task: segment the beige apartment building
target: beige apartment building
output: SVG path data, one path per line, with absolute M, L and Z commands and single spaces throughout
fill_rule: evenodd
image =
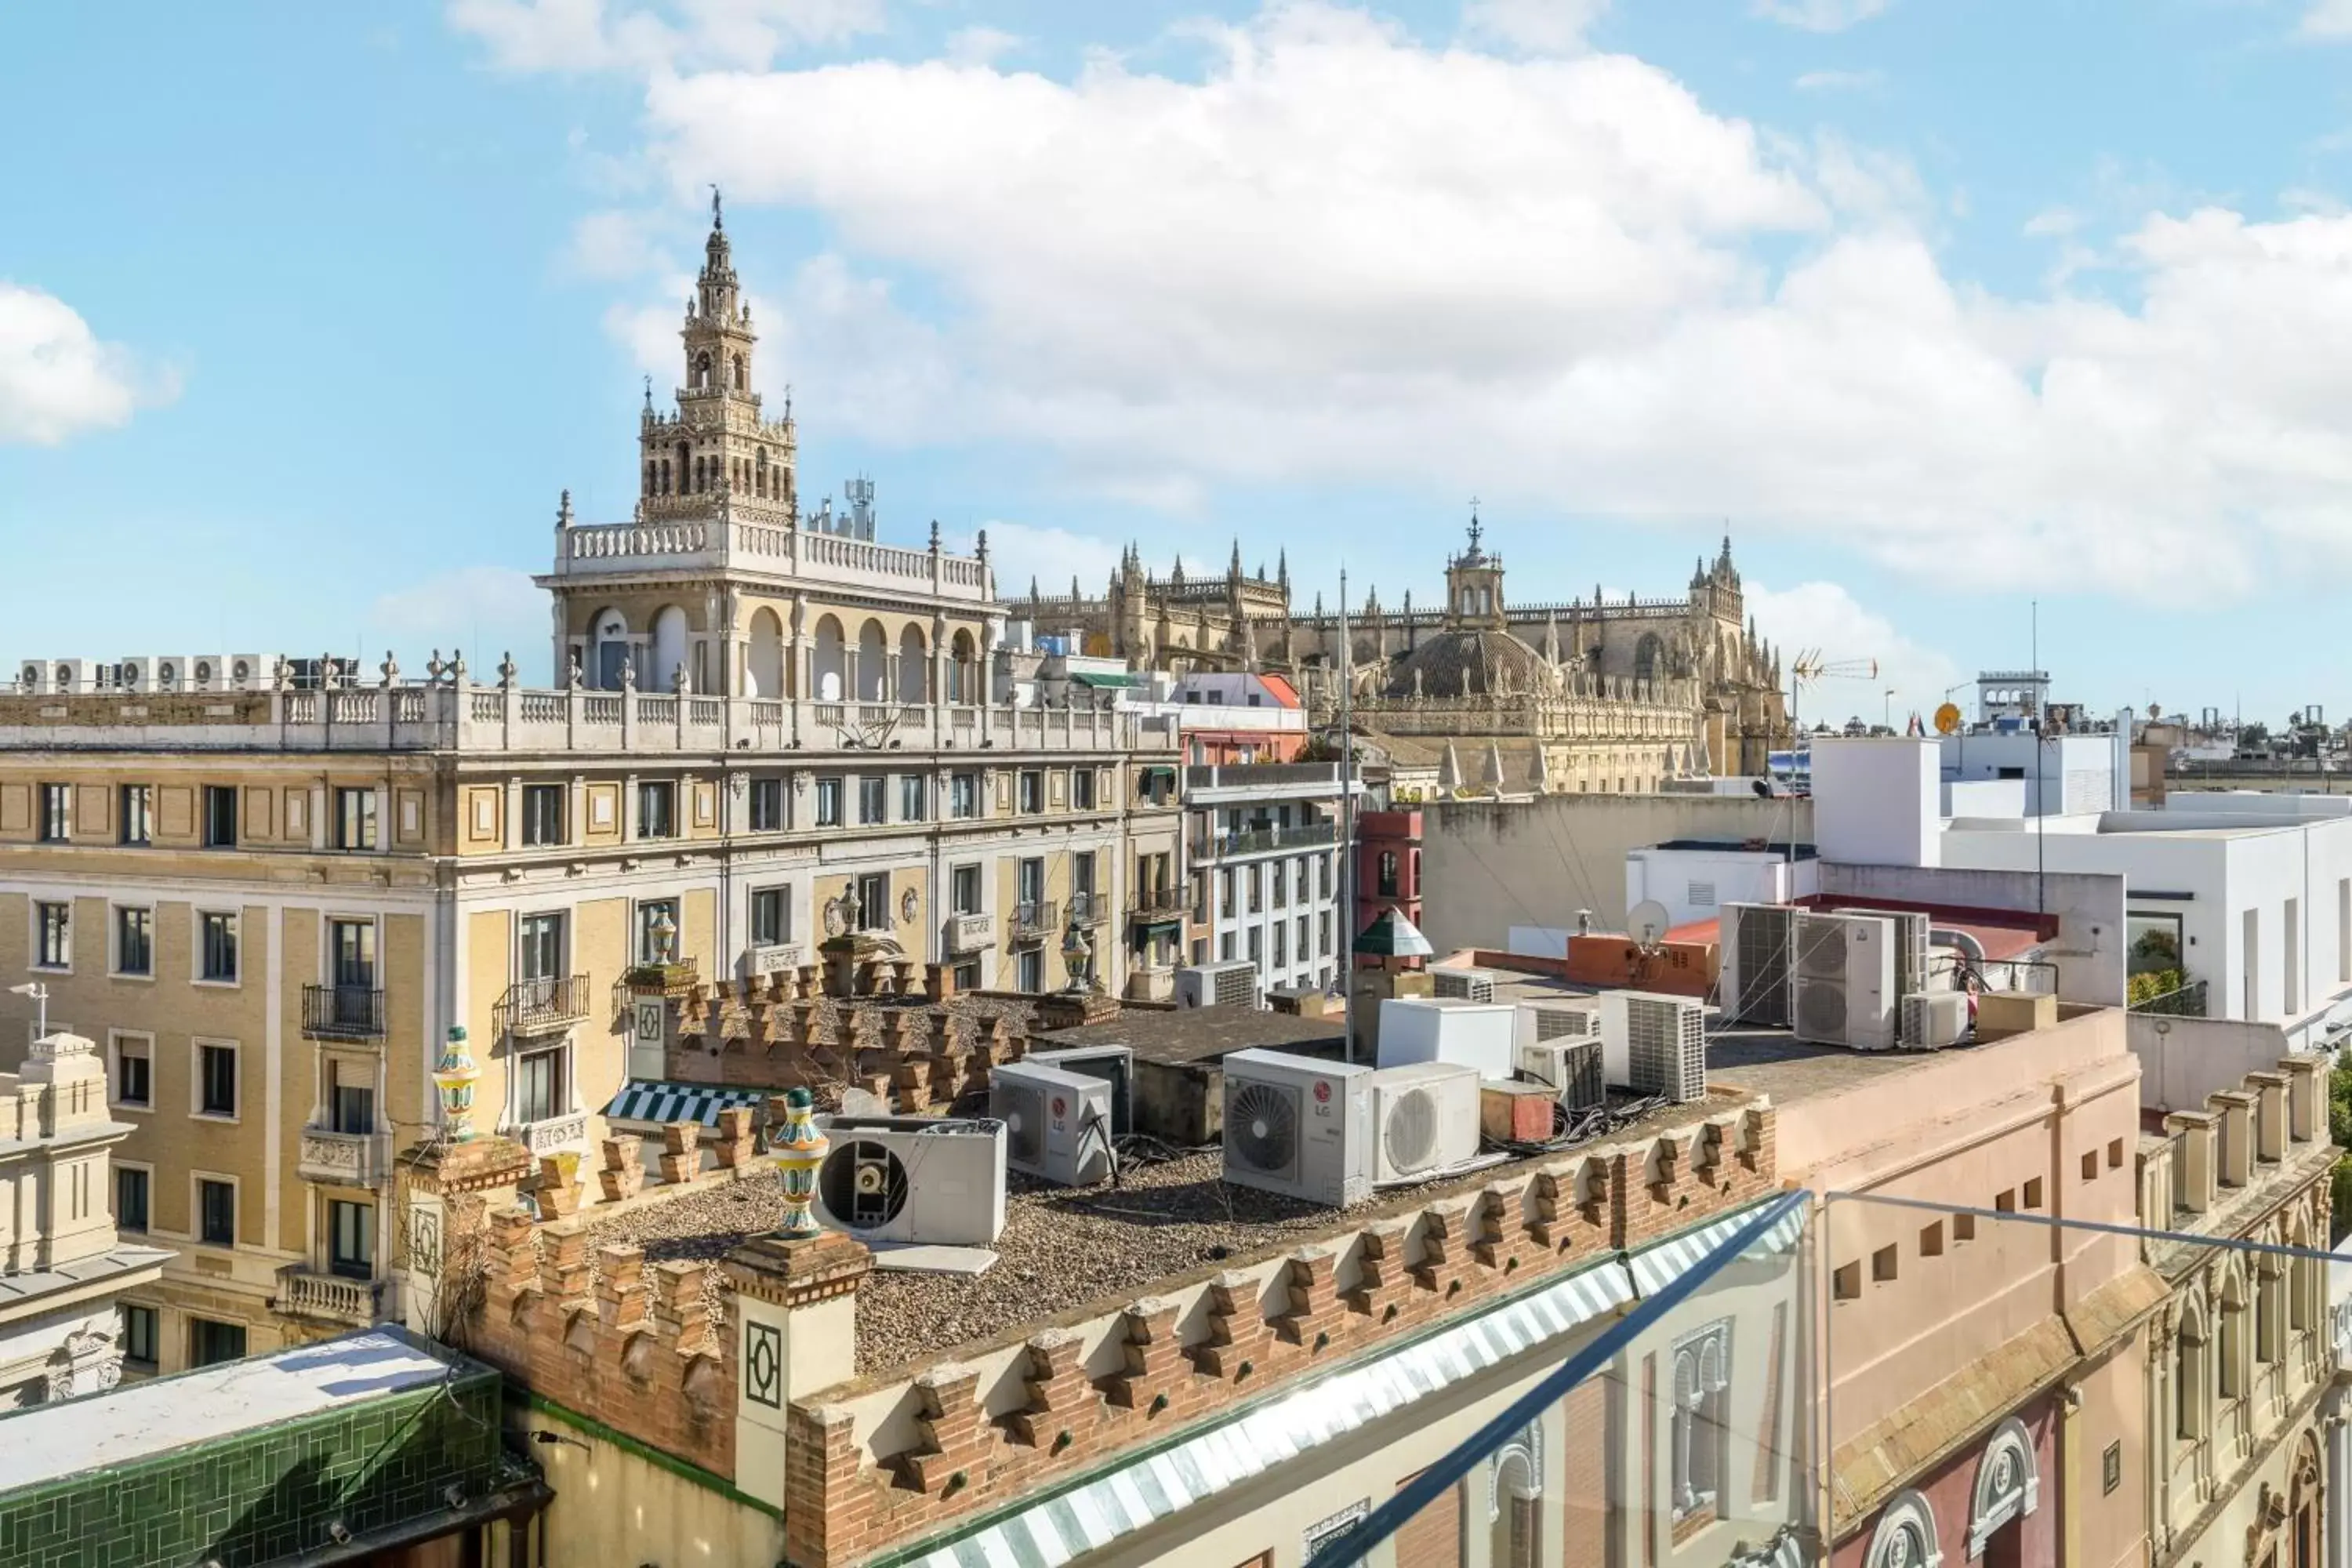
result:
M 765 422 L 748 386 L 751 331 L 717 227 L 685 341 L 688 372 L 675 416 L 644 416 L 646 499 L 630 523 L 576 527 L 563 506 L 551 573 L 558 687 L 525 689 L 509 658 L 487 678 L 437 654 L 421 674 L 240 655 L 27 662 L 0 702 L 0 976 L 47 987 L 51 1029 L 86 1034 L 105 1051 L 123 1181 L 142 1185 L 148 1233 L 177 1253 L 150 1294 L 163 1372 L 401 1315 L 392 1293 L 391 1160 L 433 1126 L 432 1068 L 455 1026 L 481 1069 L 475 1120 L 542 1154 L 591 1151 L 633 1069 L 622 977 L 638 964 L 675 962 L 706 983 L 810 963 L 828 937 L 865 931 L 972 988 L 1036 989 L 1162 987 L 1183 933 L 1158 917 L 1179 878 L 1174 726 L 1105 709 L 1018 710 L 989 701 L 988 657 L 1003 622 L 987 558 L 877 543 L 864 500 L 847 521 L 795 515 L 791 424 Z M 0 1031 L 32 1030 L 33 1003 L 11 995 Z M 658 1047 L 633 1066 L 658 1074 Z

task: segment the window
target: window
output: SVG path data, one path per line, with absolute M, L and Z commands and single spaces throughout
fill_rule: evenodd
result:
M 1033 948 L 1023 951 L 1017 954 L 1017 989 L 1030 993 L 1042 992 L 1044 975 L 1043 954 L 1042 950 Z
M 959 993 L 978 990 L 982 984 L 981 965 L 977 960 L 967 960 L 954 965 L 952 973 L 953 984 Z
M 62 842 L 70 837 L 70 785 L 59 783 L 46 783 L 40 785 L 40 809 L 39 837 L 46 842 Z
M 1294 919 L 1294 951 L 1298 961 L 1303 963 L 1312 955 L 1308 937 L 1309 925 L 1308 918 L 1303 913 Z
M 887 779 L 877 776 L 868 776 L 858 779 L 858 822 L 862 825 L 878 825 L 887 821 Z
M 245 1326 L 193 1317 L 189 1321 L 189 1363 L 191 1369 L 243 1358 L 246 1353 L 247 1333 Z
M 1377 896 L 1384 898 L 1398 898 L 1398 879 L 1399 859 L 1395 852 L 1383 850 L 1380 855 L 1377 865 L 1376 888 Z
M 200 936 L 200 978 L 205 982 L 234 983 L 238 979 L 238 916 L 226 912 L 206 912 L 199 914 Z
M 1725 1320 L 1683 1340 L 1675 1347 L 1670 1426 L 1673 1517 L 1678 1521 L 1696 1512 L 1717 1510 L 1722 1476 L 1727 1468 L 1727 1413 L 1726 1407 L 1730 1324 Z
M 1264 866 L 1259 864 L 1253 864 L 1246 869 L 1247 897 L 1247 909 L 1252 915 L 1260 912 L 1265 906 L 1264 894 Z
M 522 841 L 526 847 L 559 846 L 565 842 L 565 809 L 567 787 L 560 783 L 525 785 L 522 792 Z
M 234 1119 L 237 1114 L 237 1049 L 234 1045 L 201 1044 L 197 1047 L 197 1115 Z
M 1317 916 L 1318 927 L 1317 952 L 1319 956 L 1329 957 L 1332 952 L 1332 919 L 1330 911 L 1327 910 Z
M 1082 920 L 1090 918 L 1095 900 L 1097 879 L 1097 851 L 1073 851 L 1071 858 L 1071 900 L 1073 910 Z
M 1897 1279 L 1899 1258 L 1897 1247 L 1891 1245 L 1874 1250 L 1872 1258 L 1871 1276 L 1874 1282 L 1892 1282 Z
M 226 1247 L 236 1245 L 236 1185 L 229 1181 L 200 1177 L 196 1183 L 198 1205 L 198 1240 L 206 1245 Z
M 337 1200 L 329 1201 L 330 1270 L 339 1277 L 365 1280 L 373 1278 L 374 1246 L 374 1208 L 372 1204 Z
M 789 888 L 778 887 L 752 890 L 750 902 L 751 940 L 756 945 L 777 945 L 790 941 Z
M 914 822 L 926 821 L 928 815 L 927 782 L 924 776 L 919 774 L 907 774 L 901 778 L 901 820 Z
M 667 838 L 675 836 L 675 781 L 642 781 L 638 787 L 638 805 L 637 837 L 641 839 Z
M 145 784 L 124 784 L 119 790 L 120 842 L 127 846 L 144 846 L 152 843 L 152 787 Z
M 159 1356 L 159 1319 L 156 1308 L 125 1303 L 121 1308 L 123 1357 L 126 1362 L 142 1370 L 153 1371 Z
M 152 1106 L 152 1040 L 149 1036 L 117 1036 L 113 1044 L 115 1051 L 113 1097 L 117 1105 L 144 1108 Z
M 681 933 L 677 901 L 674 900 L 644 900 L 637 905 L 636 963 L 647 964 L 673 963 Z
M 887 873 L 871 873 L 858 877 L 856 884 L 860 920 L 859 930 L 888 931 L 891 922 L 889 878 Z
M 150 1193 L 151 1173 L 144 1169 L 118 1165 L 114 1167 L 115 1182 L 114 1219 L 119 1229 L 144 1232 L 150 1228 Z
M 1236 958 L 1236 940 L 1234 931 L 1227 931 L 1220 934 L 1218 958 L 1222 961 L 1229 962 Z
M 1318 895 L 1321 899 L 1330 900 L 1333 890 L 1333 856 L 1328 853 L 1318 857 Z
M 115 937 L 114 973 L 132 976 L 152 975 L 152 910 L 145 907 L 118 907 L 115 910 Z
M 1263 928 L 1252 927 L 1247 933 L 1248 958 L 1254 964 L 1261 963 L 1263 956 Z
M 2201 1322 L 2192 1316 L 2184 1321 L 2176 1342 L 2173 1373 L 2176 1438 L 2190 1441 L 2200 1436 L 2203 1374 L 2203 1334 Z
M 958 773 L 950 776 L 950 816 L 961 819 L 975 817 L 978 813 L 978 775 L 969 773 Z
M 2043 1199 L 2043 1183 L 2041 1177 L 2033 1177 L 2027 1180 L 2023 1185 L 2023 1205 L 2029 1210 L 2042 1208 Z
M 71 930 L 70 905 L 63 902 L 43 902 L 36 905 L 37 931 L 35 966 L 48 969 L 68 969 L 71 962 Z
M 2258 1275 L 2255 1299 L 2254 1356 L 2257 1362 L 2268 1364 L 2279 1360 L 2279 1326 L 2280 1288 L 2277 1275 Z M 2272 1259 L 2259 1258 L 2254 1261 L 2257 1270 L 2272 1263 Z
M 524 982 L 552 982 L 563 976 L 565 961 L 565 916 L 561 910 L 523 915 L 519 921 L 518 978 Z
M 371 788 L 337 787 L 334 792 L 335 847 L 344 850 L 370 850 L 376 847 L 377 812 L 375 792 Z
M 1236 875 L 1234 869 L 1229 867 L 1221 870 L 1219 874 L 1220 898 L 1220 912 L 1222 917 L 1232 918 L 1236 912 Z
M 1276 920 L 1272 925 L 1272 964 L 1276 971 L 1286 967 L 1286 926 L 1282 921 Z
M 1075 810 L 1090 811 L 1096 808 L 1097 795 L 1097 780 L 1096 771 L 1090 768 L 1082 767 L 1074 770 L 1071 779 L 1072 805 Z
M 821 826 L 836 826 L 842 824 L 842 783 L 836 777 L 817 780 L 815 786 L 815 823 Z
M 1045 863 L 1042 858 L 1026 858 L 1018 862 L 1016 868 L 1017 901 L 1022 907 L 1021 915 L 1024 920 L 1039 917 L 1045 896 Z
M 1040 770 L 1024 770 L 1019 774 L 1018 792 L 1018 806 L 1021 813 L 1031 814 L 1042 812 L 1044 808 L 1044 773 Z
M 780 778 L 753 779 L 750 787 L 750 827 L 752 832 L 779 831 L 784 826 L 783 807 L 783 781 Z
M 237 807 L 236 790 L 232 786 L 205 785 L 203 795 L 203 841 L 205 847 L 234 847 L 237 843 Z
M 522 1122 L 539 1122 L 567 1114 L 571 1106 L 568 1079 L 568 1047 L 562 1047 L 524 1053 L 516 1058 L 515 1079 L 516 1120 Z
M 951 873 L 951 890 L 952 912 L 959 915 L 974 915 L 982 912 L 982 868 L 976 864 L 953 867 Z
M 331 1129 L 336 1132 L 353 1135 L 371 1134 L 376 1131 L 374 1076 L 373 1064 L 331 1058 L 329 1063 L 328 1110 Z
M 2221 1311 L 2217 1385 L 2220 1396 L 2225 1399 L 2235 1398 L 2243 1392 L 2242 1363 L 2245 1348 L 2243 1323 L 2245 1310 L 2242 1300 L 2232 1300 L 2226 1287 Z
M 334 1022 L 342 1026 L 367 1026 L 378 1022 L 375 925 L 371 920 L 329 920 L 327 931 Z

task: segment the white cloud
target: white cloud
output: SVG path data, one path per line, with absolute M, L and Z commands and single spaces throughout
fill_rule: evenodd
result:
M 177 393 L 176 379 L 168 373 L 147 373 L 123 347 L 99 340 L 80 315 L 62 300 L 44 291 L 0 279 L 0 444 L 58 445 L 78 435 L 126 423 L 139 405 L 170 401 Z
M 1067 595 L 1074 573 L 1081 588 L 1090 595 L 1103 593 L 1119 563 L 1121 547 L 1116 542 L 1052 526 L 1041 526 L 992 519 L 983 526 L 999 595 L 1008 601 L 1026 597 L 1033 579 L 1045 595 Z M 966 535 L 942 541 L 949 550 L 968 553 L 976 548 L 976 536 Z
M 1611 0 L 1467 0 L 1462 12 L 1465 29 L 1474 37 L 1493 40 L 1515 48 L 1538 54 L 1572 54 L 1583 50 L 1586 32 L 1610 7 Z
M 1960 668 L 1949 656 L 1906 637 L 1887 616 L 1864 607 L 1841 584 L 1825 581 L 1805 582 L 1777 592 L 1750 581 L 1743 595 L 1759 633 L 1780 650 L 1784 683 L 1800 652 L 1817 648 L 1826 660 L 1840 663 L 1873 658 L 1879 666 L 1875 677 L 1827 678 L 1809 685 L 1800 697 L 1799 719 L 1809 728 L 1824 720 L 1836 726 L 1853 715 L 1876 724 L 1889 710 L 1885 693 L 1892 690 L 1892 723 L 1900 730 L 1913 711 L 1930 720 L 1944 690 L 1962 679 Z
M 1948 277 L 1929 237 L 1937 205 L 1909 164 L 1863 146 L 1781 136 L 1710 111 L 1669 75 L 1625 57 L 1504 58 L 1459 44 L 1435 48 L 1359 11 L 1297 0 L 1206 33 L 1208 67 L 1178 78 L 1098 58 L 1069 82 L 940 60 L 650 77 L 646 163 L 675 190 L 719 178 L 736 200 L 778 204 L 819 219 L 833 247 L 771 278 L 762 364 L 790 366 L 808 407 L 841 432 L 880 444 L 1000 444 L 1053 454 L 1070 487 L 1185 511 L 1240 485 L 1382 484 L 1634 521 L 1733 517 L 1740 529 L 1813 533 L 1962 590 L 2010 586 L 2021 566 L 2088 590 L 2194 601 L 2249 589 L 2286 552 L 2352 544 L 2352 220 L 2327 216 L 2258 224 L 2218 206 L 2155 217 L 2141 205 L 2099 261 L 2124 273 L 2126 305 L 2070 293 L 2065 277 L 2088 258 L 2059 214 L 2031 225 L 2067 248 L 2046 292 L 2006 299 Z M 675 374 L 677 288 L 666 278 L 658 300 L 615 309 L 612 324 L 658 377 Z
M 654 271 L 675 271 L 675 264 L 661 247 L 656 235 L 664 232 L 659 216 L 638 211 L 604 210 L 586 215 L 574 225 L 567 258 L 572 269 L 584 277 L 604 280 L 628 280 Z
M 1757 16 L 1814 32 L 1838 32 L 1885 13 L 1892 0 L 1753 0 L 1751 9 Z
M 439 648 L 445 658 L 465 648 L 469 671 L 477 680 L 494 680 L 502 655 L 512 652 L 526 681 L 545 684 L 549 679 L 549 600 L 526 572 L 488 564 L 460 567 L 376 597 L 364 620 L 369 633 L 390 640 L 404 660 L 421 665 L 425 648 Z
M 840 44 L 884 26 L 884 0 L 673 0 L 667 6 L 610 7 L 604 0 L 448 0 L 446 14 L 453 27 L 480 40 L 496 68 L 515 72 L 583 73 L 618 69 L 688 68 L 763 68 L 786 48 Z
M 1822 69 L 1803 73 L 1794 79 L 1793 85 L 1800 91 L 1874 91 L 1885 85 L 1885 74 L 1875 68 L 1857 70 Z
M 2352 36 L 2352 0 L 2314 0 L 2300 20 L 2298 31 L 2302 37 L 2317 39 L 2339 39 Z
M 986 66 L 1024 47 L 1026 41 L 1018 35 L 987 26 L 971 26 L 956 31 L 947 38 L 946 56 L 956 63 Z

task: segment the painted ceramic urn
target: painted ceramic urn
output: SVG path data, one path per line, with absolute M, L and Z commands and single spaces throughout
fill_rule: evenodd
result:
M 771 1149 L 782 1173 L 784 1188 L 784 1214 L 777 1234 L 787 1239 L 807 1239 L 822 1234 L 813 1212 L 817 1173 L 830 1145 L 814 1121 L 812 1091 L 805 1088 L 793 1088 L 785 1093 L 785 1119 L 780 1133 L 772 1140 Z
M 447 1032 L 446 1044 L 432 1075 L 441 1100 L 443 1128 L 447 1140 L 456 1142 L 468 1142 L 475 1136 L 472 1121 L 475 1087 L 480 1074 L 467 1046 L 467 1030 L 462 1026 L 452 1026 Z

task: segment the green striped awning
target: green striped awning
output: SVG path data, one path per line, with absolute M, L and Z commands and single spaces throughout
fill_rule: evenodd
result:
M 1088 688 L 1118 689 L 1140 688 L 1143 684 L 1142 677 L 1128 672 L 1097 672 L 1073 671 L 1068 679 Z
M 604 1115 L 610 1121 L 657 1126 L 688 1121 L 716 1130 L 720 1111 L 738 1107 L 761 1107 L 774 1090 L 655 1080 L 629 1080 L 604 1109 Z

